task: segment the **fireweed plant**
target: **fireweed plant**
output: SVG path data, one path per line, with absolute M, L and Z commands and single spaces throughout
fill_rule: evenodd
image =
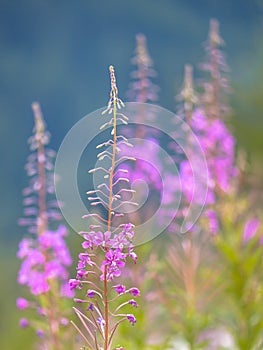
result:
M 131 313 L 127 313 L 127 307 L 133 308 L 138 306 L 135 298 L 140 295 L 139 289 L 134 287 L 127 288 L 124 284 L 120 283 L 120 277 L 129 257 L 136 264 L 137 257 L 133 249 L 132 241 L 134 234 L 132 223 L 118 223 L 124 216 L 121 209 L 126 205 L 136 205 L 135 203 L 122 199 L 123 194 L 134 194 L 131 189 L 123 188 L 119 186 L 121 182 L 125 183 L 129 181 L 127 177 L 127 170 L 117 166 L 124 160 L 136 160 L 122 154 L 121 145 L 130 145 L 125 137 L 117 134 L 117 121 L 127 125 L 128 118 L 120 111 L 124 104 L 118 96 L 118 90 L 113 66 L 109 66 L 111 86 L 110 97 L 107 108 L 102 114 L 111 118 L 102 125 L 101 130 L 111 128 L 111 138 L 96 147 L 103 150 L 98 155 L 98 166 L 90 170 L 89 173 L 103 172 L 105 181 L 92 190 L 87 192 L 92 206 L 101 206 L 107 208 L 107 215 L 106 220 L 102 214 L 94 213 L 86 214 L 85 218 L 89 219 L 95 216 L 100 221 L 102 225 L 89 225 L 90 231 L 80 233 L 84 239 L 82 246 L 84 251 L 80 253 L 76 279 L 71 279 L 69 283 L 72 289 L 84 289 L 85 294 L 83 298 L 75 298 L 76 303 L 85 305 L 85 311 L 73 308 L 81 322 L 81 327 L 72 322 L 84 341 L 85 345 L 88 349 L 105 350 L 112 349 L 115 333 L 119 325 L 123 322 L 130 322 L 133 326 L 136 322 L 136 317 Z M 101 165 L 104 158 L 108 158 L 110 163 L 109 169 Z M 117 349 L 124 349 L 122 346 Z
M 136 162 L 130 161 L 126 161 L 119 166 L 128 171 L 129 185 L 133 184 L 136 191 L 136 201 L 140 206 L 140 208 L 128 214 L 129 219 L 137 226 L 142 224 L 153 215 L 158 205 L 162 188 L 160 175 L 159 172 L 161 165 L 159 154 L 156 150 L 159 146 L 159 140 L 160 132 L 153 128 L 147 127 L 147 123 L 151 123 L 157 118 L 153 109 L 148 109 L 146 103 L 157 104 L 159 87 L 155 83 L 157 75 L 153 61 L 148 50 L 146 36 L 139 33 L 136 37 L 136 44 L 135 53 L 131 60 L 134 69 L 131 73 L 131 80 L 127 95 L 129 102 L 138 102 L 139 106 L 133 116 L 128 126 L 121 126 L 122 134 L 129 138 L 133 139 L 133 148 L 123 145 L 122 149 L 125 154 L 136 158 Z M 160 316 L 160 309 L 155 305 L 155 301 L 153 297 L 153 285 L 149 271 L 147 266 L 153 262 L 153 246 L 150 242 L 138 248 L 139 255 L 144 257 L 145 264 L 141 264 L 135 269 L 128 268 L 123 275 L 125 281 L 130 281 L 135 285 L 139 285 L 142 296 L 139 310 L 137 311 L 136 316 L 140 327 L 137 327 L 135 334 L 130 332 L 128 328 L 121 326 L 119 331 L 119 335 L 124 338 L 128 348 L 145 349 L 157 349 L 156 338 L 163 339 L 162 334 L 164 334 L 163 327 L 159 324 L 156 315 Z M 144 185 L 148 187 L 146 192 Z
M 161 189 L 160 182 L 160 176 L 154 167 L 158 167 L 159 160 L 155 145 L 159 143 L 156 130 L 151 129 L 146 126 L 148 121 L 153 121 L 155 118 L 155 114 L 144 106 L 145 103 L 155 103 L 158 99 L 158 86 L 154 83 L 157 73 L 154 67 L 153 61 L 148 51 L 146 37 L 142 34 L 136 35 L 136 45 L 135 54 L 131 61 L 135 68 L 131 74 L 131 80 L 127 94 L 129 101 L 138 102 L 141 104 L 129 127 L 122 127 L 122 134 L 127 137 L 135 139 L 133 148 L 122 146 L 125 154 L 136 158 L 136 162 L 127 162 L 121 166 L 128 170 L 128 176 L 131 183 L 136 183 L 137 190 L 136 192 L 137 200 L 139 204 L 143 201 L 144 193 L 143 188 L 140 184 L 140 181 L 145 181 L 149 187 L 149 195 L 146 207 L 140 207 L 140 211 L 134 212 L 130 215 L 132 221 L 136 224 L 141 223 L 145 218 L 150 217 L 155 210 L 155 203 L 159 203 L 155 196 L 159 194 Z M 147 147 L 147 159 L 144 158 L 145 152 L 144 151 Z M 141 124 L 142 122 L 146 125 Z
M 231 191 L 231 184 L 237 173 L 237 169 L 234 163 L 235 157 L 235 141 L 233 136 L 228 129 L 226 125 L 226 120 L 231 108 L 227 105 L 227 97 L 230 91 L 227 73 L 229 72 L 223 52 L 221 48 L 224 42 L 219 33 L 219 23 L 214 19 L 210 21 L 210 27 L 208 39 L 205 45 L 206 57 L 206 61 L 199 66 L 205 74 L 205 78 L 201 80 L 201 91 L 198 96 L 199 100 L 199 104 L 193 109 L 191 115 L 186 111 L 188 121 L 191 127 L 197 136 L 206 156 L 208 167 L 209 178 L 208 185 L 208 193 L 206 203 L 207 210 L 205 212 L 210 224 L 211 231 L 215 234 L 218 229 L 218 224 L 215 213 L 212 207 L 216 200 L 222 193 L 226 193 Z M 193 192 L 194 182 L 191 169 L 191 165 L 187 160 L 181 163 L 181 176 L 184 194 L 187 201 L 191 201 Z
M 159 261 L 154 268 L 150 266 L 150 270 L 152 274 L 152 279 L 156 282 L 154 290 L 156 291 L 157 298 L 169 313 L 169 319 L 167 325 L 170 334 L 174 334 L 172 342 L 175 349 L 179 349 L 184 346 L 188 349 L 208 349 L 208 343 L 205 337 L 207 329 L 215 323 L 213 310 L 215 299 L 219 292 L 217 277 L 211 257 L 212 249 L 207 229 L 202 233 L 199 221 L 194 225 L 188 233 L 182 236 L 176 234 L 187 209 L 190 198 L 188 197 L 189 185 L 180 173 L 182 184 L 182 200 L 174 222 L 166 229 L 169 232 L 166 258 Z M 194 90 L 192 72 L 192 67 L 186 64 L 183 87 L 177 98 L 179 102 L 178 109 L 178 115 L 190 124 L 195 107 L 198 102 L 197 95 Z M 183 160 L 179 163 L 182 172 L 185 163 L 189 164 L 189 170 L 191 166 L 187 160 Z M 189 147 L 188 152 L 192 151 L 190 135 L 185 147 Z M 170 200 L 173 200 L 173 195 L 176 195 L 177 188 L 174 185 Z M 187 178 L 189 183 L 189 173 Z M 172 143 L 169 147 L 173 148 Z
M 171 150 L 174 161 L 177 163 L 180 170 L 178 176 L 180 178 L 175 181 L 175 177 L 167 173 L 166 180 L 170 185 L 171 190 L 166 199 L 166 203 L 169 204 L 174 202 L 176 197 L 182 192 L 183 196 L 175 217 L 172 223 L 167 227 L 168 232 L 173 233 L 178 231 L 187 211 L 189 200 L 184 196 L 189 185 L 186 179 L 182 178 L 181 173 L 185 162 L 190 165 L 183 155 L 182 151 L 175 141 L 173 141 L 168 144 L 168 148 Z M 198 102 L 198 98 L 194 88 L 193 75 L 193 67 L 186 63 L 184 73 L 184 78 L 183 85 L 180 92 L 175 98 L 177 102 L 176 111 L 178 116 L 188 124 L 192 117 L 193 111 Z M 186 141 L 185 146 L 189 155 L 192 153 L 193 147 L 191 144 L 191 135 L 186 132 Z M 161 216 L 159 220 L 166 220 L 172 214 L 165 209 L 161 212 Z M 172 131 L 171 134 L 175 140 L 177 137 L 177 131 Z
M 68 286 L 68 268 L 71 264 L 71 257 L 65 241 L 67 230 L 65 226 L 56 224 L 61 221 L 61 215 L 58 208 L 58 204 L 54 197 L 54 184 L 53 161 L 56 153 L 47 147 L 50 137 L 45 125 L 38 102 L 32 104 L 35 121 L 34 133 L 29 139 L 31 153 L 25 168 L 30 179 L 28 187 L 24 189 L 24 218 L 19 219 L 19 224 L 27 227 L 28 237 L 21 239 L 17 256 L 22 261 L 18 276 L 18 284 L 27 286 L 31 295 L 29 299 L 17 298 L 17 306 L 19 310 L 31 309 L 30 319 L 25 317 L 20 320 L 20 326 L 23 328 L 31 326 L 40 338 L 38 349 L 51 349 L 56 350 L 65 349 L 64 344 L 69 322 L 67 317 L 72 293 Z
M 178 113 L 191 127 L 198 139 L 206 156 L 209 177 L 208 188 L 208 193 L 203 214 L 199 221 L 185 237 L 170 237 L 172 243 L 168 248 L 166 266 L 159 264 L 159 274 L 155 268 L 155 280 L 158 281 L 157 288 L 158 295 L 163 305 L 167 307 L 171 316 L 170 326 L 172 331 L 176 333 L 177 340 L 181 338 L 189 349 L 206 349 L 211 347 L 211 337 L 220 338 L 219 333 L 215 335 L 211 330 L 217 329 L 216 313 L 214 309 L 215 300 L 222 290 L 222 285 L 215 265 L 217 253 L 211 236 L 218 234 L 220 226 L 215 206 L 222 195 L 231 192 L 231 183 L 237 172 L 234 160 L 234 139 L 225 124 L 225 117 L 229 109 L 226 104 L 226 96 L 229 91 L 229 86 L 226 75 L 228 71 L 221 47 L 223 41 L 219 34 L 219 26 L 217 20 L 211 20 L 208 41 L 205 45 L 207 60 L 201 67 L 205 72 L 205 78 L 202 82 L 202 88 L 199 94 L 195 91 L 191 65 L 186 65 L 185 70 L 185 76 L 183 88 L 177 98 L 180 103 L 178 107 Z M 182 184 L 182 197 L 181 210 L 176 218 L 177 223 L 193 198 L 193 191 L 195 184 L 190 163 L 187 159 L 180 162 L 180 177 Z M 213 346 L 220 347 L 220 339 L 217 339 Z M 191 152 L 191 139 L 187 139 L 187 144 Z M 169 231 L 176 228 L 175 224 L 169 227 Z
M 219 34 L 219 23 L 215 20 L 211 20 L 208 41 L 206 45 L 207 62 L 201 66 L 206 75 L 202 83 L 203 88 L 198 96 L 197 106 L 190 110 L 184 102 L 183 113 L 197 136 L 206 156 L 209 174 L 209 190 L 204 212 L 195 228 L 179 242 L 180 238 L 172 239 L 173 244 L 168 248 L 166 266 L 159 265 L 159 273 L 155 270 L 156 287 L 161 302 L 166 305 L 171 317 L 170 332 L 175 334 L 172 348 L 179 349 L 184 346 L 189 349 L 261 349 L 263 345 L 262 319 L 260 315 L 262 311 L 262 232 L 259 212 L 252 211 L 247 198 L 240 194 L 240 172 L 235 157 L 235 139 L 226 126 L 226 120 L 230 110 L 226 97 L 229 92 L 229 86 L 226 75 L 228 71 L 221 48 L 223 41 Z M 183 194 L 186 202 L 192 199 L 193 182 L 190 165 L 187 160 L 180 164 L 181 170 L 180 174 L 183 185 Z M 189 94 L 184 94 L 183 99 L 191 96 L 189 88 Z M 243 165 L 242 171 L 246 172 Z

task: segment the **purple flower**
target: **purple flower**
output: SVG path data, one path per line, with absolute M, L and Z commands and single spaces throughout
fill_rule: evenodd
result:
M 63 317 L 62 319 L 61 317 L 60 324 L 63 326 L 67 326 L 69 324 L 69 320 L 67 318 Z
M 26 299 L 22 298 L 18 298 L 16 301 L 17 308 L 20 310 L 23 310 L 28 308 L 29 304 L 29 303 Z
M 116 292 L 120 294 L 124 293 L 126 289 L 127 288 L 123 285 L 119 285 L 121 284 L 115 286 L 115 288 Z
M 94 307 L 93 303 L 90 303 L 87 309 L 87 310 L 92 311 L 94 311 Z
M 93 266 L 94 264 L 91 259 L 88 253 L 80 253 L 79 255 L 79 259 L 77 269 L 77 278 L 79 279 L 86 278 L 88 275 L 88 271 L 86 270 L 86 266 Z
M 87 234 L 83 234 L 85 235 L 83 236 L 85 240 L 82 244 L 83 249 L 92 249 L 93 247 L 93 241 L 91 237 L 90 233 L 85 233 Z
M 49 248 L 53 247 L 54 243 L 55 235 L 50 231 L 46 231 L 38 237 L 38 239 L 40 246 L 43 250 L 45 250 Z
M 74 292 L 70 287 L 68 282 L 66 282 L 62 284 L 60 290 L 60 295 L 63 297 L 69 298 L 73 298 L 74 296 Z
M 140 296 L 140 292 L 138 288 L 133 287 L 128 290 L 128 291 L 132 296 L 136 297 Z
M 76 288 L 80 288 L 81 286 L 81 281 L 76 279 L 71 279 L 70 278 L 69 283 L 70 290 L 72 290 Z
M 48 261 L 45 265 L 45 274 L 47 279 L 57 278 L 63 280 L 65 280 L 67 277 L 67 271 L 63 265 L 61 264 L 59 260 L 50 260 L 52 261 Z
M 108 245 L 110 241 L 111 233 L 110 231 L 106 231 L 105 233 L 99 232 L 94 233 L 93 238 L 93 242 L 94 246 L 99 247 L 97 246 L 102 246 L 104 248 Z
M 62 264 L 66 266 L 70 266 L 72 262 L 69 251 L 67 247 L 65 242 L 64 237 L 66 234 L 66 227 L 62 225 L 60 225 L 56 231 L 47 231 L 40 235 L 38 238 L 39 243 L 42 250 L 53 250 L 55 256 L 58 261 Z
M 142 180 L 146 182 L 150 185 L 152 189 L 159 191 L 161 190 L 161 180 L 160 175 L 157 169 L 160 169 L 160 161 L 158 158 L 158 153 L 159 145 L 157 140 L 149 137 L 143 142 L 137 144 L 132 148 L 122 144 L 119 147 L 122 153 L 128 156 L 136 158 L 136 163 L 132 166 L 125 164 L 121 164 L 120 168 L 127 170 L 127 174 L 125 176 L 129 181 L 131 183 L 136 182 L 134 181 Z M 142 160 L 140 159 L 142 154 L 144 155 Z M 144 152 L 147 147 L 147 153 Z M 122 177 L 121 173 L 118 177 Z
M 116 248 L 122 249 L 128 247 L 126 248 L 132 249 L 133 247 L 132 243 L 131 242 L 133 238 L 134 234 L 133 227 L 134 226 L 130 223 L 128 224 L 123 225 L 122 229 L 123 230 L 116 234 L 115 234 L 113 238 L 109 240 L 109 244 L 111 248 L 118 249 Z
M 255 218 L 251 218 L 246 221 L 243 233 L 243 242 L 246 243 L 254 237 L 260 225 L 260 223 L 259 219 Z
M 105 324 L 105 320 L 103 318 L 99 317 L 97 320 L 97 322 L 102 330 L 103 328 L 104 330 Z
M 43 330 L 39 329 L 37 330 L 36 331 L 36 335 L 39 337 L 43 337 L 44 335 L 44 334 Z
M 28 285 L 32 294 L 37 295 L 45 293 L 49 290 L 49 279 L 56 279 L 64 284 L 68 277 L 68 273 L 66 269 L 71 263 L 69 251 L 64 241 L 65 231 L 65 227 L 61 225 L 56 231 L 46 231 L 38 237 L 38 240 L 29 240 L 25 239 L 20 243 L 18 255 L 23 261 L 18 276 L 18 283 Z
M 136 319 L 133 314 L 127 314 L 127 316 L 126 316 L 129 322 L 133 325 L 136 323 Z
M 50 289 L 50 287 L 47 281 L 45 274 L 42 272 L 36 271 L 32 271 L 28 283 L 29 288 L 30 286 L 30 290 L 33 295 L 40 295 L 45 293 L 49 291 Z
M 120 249 L 116 249 L 116 250 L 111 249 L 106 253 L 105 258 L 106 258 L 103 262 L 101 268 L 101 269 L 104 273 L 105 267 L 106 265 L 107 267 L 107 277 L 106 275 L 107 280 L 113 280 L 115 276 L 116 277 L 119 277 L 121 274 L 121 270 L 125 265 L 126 254 L 123 253 Z M 104 276 L 102 273 L 101 277 L 103 280 Z
M 28 254 L 25 261 L 27 261 L 28 265 L 31 267 L 33 267 L 39 265 L 43 265 L 45 263 L 46 259 L 44 254 L 36 248 L 35 249 L 31 249 Z
M 80 268 L 86 267 L 85 266 L 87 265 L 92 266 L 93 264 L 91 259 L 88 253 L 80 253 L 79 256 L 79 262 L 80 266 L 79 264 Z
M 132 306 L 137 308 L 138 306 L 137 302 L 133 299 L 131 299 L 131 301 L 130 299 L 128 303 Z
M 44 308 L 40 307 L 37 307 L 37 311 L 38 315 L 42 316 L 46 316 L 46 312 Z
M 133 261 L 136 265 L 137 259 L 138 258 L 137 255 L 133 250 L 134 249 L 129 249 L 129 251 L 128 256 L 132 258 Z
M 206 215 L 209 221 L 210 228 L 212 235 L 216 235 L 218 233 L 219 229 L 219 224 L 217 216 L 215 211 L 209 209 L 206 211 Z
M 33 245 L 33 240 L 25 238 L 24 239 L 23 238 L 19 244 L 19 249 L 17 253 L 17 257 L 20 259 L 22 259 L 26 257 L 29 253 L 31 251 L 32 243 Z
M 85 268 L 81 268 L 80 270 L 78 267 L 77 272 L 77 277 L 78 279 L 82 279 L 88 276 L 88 271 L 85 270 Z
M 88 290 L 87 292 L 87 296 L 90 298 L 94 298 L 96 293 L 94 290 Z
M 95 232 L 96 231 L 92 231 L 88 232 L 82 232 L 83 236 L 85 240 L 82 244 L 82 247 L 85 249 L 93 249 L 91 248 L 100 246 L 104 248 L 109 245 L 110 241 L 111 233 L 110 231 L 106 231 L 105 233 L 99 232 L 101 231 Z
M 237 170 L 234 164 L 235 151 L 234 148 L 235 144 L 234 139 L 230 132 L 227 129 L 223 121 L 218 119 L 209 120 L 208 116 L 206 116 L 204 111 L 200 109 L 195 110 L 191 121 L 191 125 L 194 131 L 197 135 L 199 141 L 203 149 L 207 159 L 211 182 L 211 191 L 216 184 L 224 191 L 227 192 L 230 188 L 230 183 L 233 177 L 237 175 Z
M 111 248 L 117 249 L 118 248 L 122 249 L 130 245 L 130 242 L 126 237 L 125 233 L 123 231 L 119 233 L 114 235 L 113 239 L 111 239 L 110 244 Z
M 29 321 L 25 318 L 21 318 L 19 322 L 19 326 L 22 328 L 27 328 L 29 325 Z

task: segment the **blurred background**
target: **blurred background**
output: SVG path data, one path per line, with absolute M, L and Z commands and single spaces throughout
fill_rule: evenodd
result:
M 40 101 L 48 127 L 52 134 L 51 147 L 57 150 L 67 131 L 83 116 L 105 105 L 108 100 L 109 87 L 108 66 L 114 64 L 118 81 L 120 97 L 125 101 L 132 68 L 130 60 L 135 48 L 135 37 L 137 33 L 144 33 L 148 41 L 148 48 L 158 74 L 157 83 L 160 87 L 160 105 L 170 110 L 176 109 L 174 97 L 178 92 L 182 84 L 184 64 L 189 63 L 196 67 L 204 58 L 203 44 L 207 37 L 210 17 L 218 18 L 221 26 L 221 34 L 226 43 L 225 50 L 231 71 L 233 92 L 232 97 L 233 115 L 231 123 L 239 145 L 251 154 L 252 166 L 261 185 L 263 169 L 263 96 L 263 0 L 199 0 L 197 5 L 197 0 L 137 0 L 129 1 L 113 0 L 109 1 L 69 0 L 58 1 L 44 0 L 0 0 L 0 149 L 1 155 L 0 248 L 0 279 L 2 287 L 0 293 L 0 310 L 1 314 L 0 327 L 1 350 L 9 349 L 25 349 L 30 334 L 18 329 L 18 314 L 15 307 L 15 299 L 19 294 L 16 279 L 18 264 L 15 254 L 18 243 L 23 234 L 23 230 L 17 226 L 17 220 L 22 214 L 22 201 L 21 190 L 27 183 L 24 166 L 28 151 L 27 139 L 30 135 L 33 127 L 33 118 L 31 110 L 31 102 Z

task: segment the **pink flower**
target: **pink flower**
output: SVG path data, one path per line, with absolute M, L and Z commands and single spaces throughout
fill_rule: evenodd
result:
M 126 289 L 127 288 L 123 285 L 119 285 L 121 284 L 115 286 L 115 288 L 116 292 L 120 294 L 124 293 Z
M 138 288 L 132 287 L 134 288 L 130 288 L 129 291 L 130 294 L 135 297 L 140 296 L 140 292 Z
M 19 322 L 19 326 L 22 328 L 27 328 L 29 325 L 29 321 L 25 318 L 21 318 Z
M 131 301 L 130 299 L 128 303 L 132 306 L 136 308 L 138 307 L 138 306 L 137 302 L 133 299 L 131 299 Z
M 127 314 L 127 316 L 126 316 L 129 322 L 133 325 L 137 322 L 135 316 L 132 314 Z
M 106 253 L 105 258 L 106 258 L 103 262 L 101 268 L 101 269 L 104 273 L 105 266 L 107 266 L 107 280 L 113 280 L 114 277 L 119 277 L 121 274 L 121 269 L 125 266 L 126 254 L 122 253 L 121 249 L 117 249 L 115 250 L 111 249 Z M 104 279 L 104 274 L 102 274 L 100 279 Z
M 81 281 L 76 279 L 71 279 L 70 278 L 69 283 L 70 290 L 72 290 L 76 288 L 81 286 Z
M 23 310 L 28 308 L 29 304 L 29 303 L 26 299 L 22 298 L 18 298 L 16 301 L 17 308 L 20 310 Z
M 255 218 L 251 218 L 250 220 L 249 218 L 245 224 L 245 225 L 243 233 L 243 242 L 246 243 L 254 237 L 260 225 L 260 223 L 259 219 Z

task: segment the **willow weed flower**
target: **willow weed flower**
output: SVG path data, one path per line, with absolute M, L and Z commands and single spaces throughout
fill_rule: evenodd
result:
M 210 206 L 214 204 L 219 196 L 232 190 L 233 184 L 233 179 L 237 176 L 238 172 L 235 163 L 235 139 L 225 124 L 225 120 L 229 113 L 230 109 L 227 102 L 227 96 L 230 91 L 227 75 L 229 71 L 221 48 L 223 44 L 223 40 L 219 33 L 219 23 L 213 19 L 210 23 L 210 28 L 207 42 L 205 46 L 207 61 L 200 66 L 206 77 L 201 83 L 202 89 L 201 93 L 197 96 L 189 86 L 187 94 L 185 88 L 180 95 L 183 99 L 188 97 L 190 102 L 183 104 L 188 107 L 183 112 L 187 121 L 197 137 L 206 157 L 208 169 L 208 190 L 206 202 L 206 206 Z M 183 191 L 187 203 L 192 202 L 195 186 L 195 181 L 191 167 L 191 165 L 188 160 L 183 160 L 180 165 L 180 173 Z M 219 226 L 216 217 L 215 212 L 210 208 L 205 214 L 210 224 L 210 229 L 213 234 L 217 233 Z M 192 140 L 187 140 L 190 145 Z M 196 197 L 198 202 L 198 194 Z
M 19 224 L 23 226 L 27 226 L 30 236 L 23 238 L 19 244 L 19 248 L 17 253 L 17 257 L 22 260 L 20 269 L 18 273 L 18 283 L 22 285 L 26 285 L 36 301 L 32 302 L 22 298 L 17 298 L 17 306 L 19 310 L 24 310 L 30 307 L 36 310 L 34 322 L 20 322 L 21 327 L 24 328 L 25 324 L 35 326 L 41 324 L 44 331 L 35 328 L 36 334 L 42 338 L 46 346 L 51 346 L 57 349 L 61 349 L 61 339 L 59 339 L 61 320 L 65 320 L 66 313 L 61 303 L 57 303 L 57 298 L 72 297 L 68 284 L 68 268 L 72 262 L 68 248 L 65 241 L 65 237 L 67 233 L 66 227 L 60 224 L 56 229 L 52 229 L 57 221 L 61 220 L 61 215 L 58 209 L 58 204 L 54 198 L 54 184 L 53 161 L 56 154 L 53 150 L 47 148 L 49 141 L 50 135 L 46 130 L 40 107 L 36 102 L 32 106 L 34 114 L 35 124 L 33 135 L 29 139 L 30 148 L 32 152 L 28 158 L 26 169 L 27 173 L 30 178 L 29 186 L 23 190 L 24 198 L 24 213 L 25 217 L 19 220 Z M 41 309 L 41 313 L 37 310 Z
M 90 170 L 91 174 L 102 171 L 106 182 L 100 184 L 93 190 L 87 192 L 90 204 L 97 207 L 107 205 L 107 220 L 102 215 L 96 212 L 95 216 L 101 222 L 90 226 L 90 232 L 80 232 L 84 240 L 81 247 L 85 250 L 79 254 L 76 279 L 69 280 L 70 288 L 86 290 L 84 298 L 74 299 L 78 304 L 89 303 L 88 308 L 84 311 L 74 308 L 85 330 L 85 335 L 75 323 L 73 324 L 82 337 L 86 345 L 91 348 L 109 350 L 112 345 L 114 334 L 120 323 L 126 320 L 135 325 L 136 320 L 133 314 L 119 313 L 126 305 L 135 306 L 136 301 L 117 303 L 128 293 L 133 293 L 134 298 L 140 294 L 138 288 L 128 289 L 123 285 L 112 285 L 121 275 L 129 257 L 136 263 L 137 257 L 134 251 L 132 240 L 134 236 L 133 225 L 129 223 L 118 223 L 124 216 L 122 211 L 125 205 L 137 205 L 131 201 L 125 199 L 124 195 L 128 193 L 133 194 L 132 190 L 124 188 L 120 185 L 128 183 L 127 170 L 117 166 L 120 161 L 129 160 L 135 161 L 134 157 L 124 155 L 120 145 L 127 145 L 128 141 L 123 135 L 117 135 L 117 118 L 126 125 L 128 118 L 120 110 L 124 105 L 118 95 L 114 68 L 109 66 L 111 85 L 110 98 L 107 108 L 102 114 L 113 114 L 113 117 L 100 128 L 111 127 L 111 139 L 97 146 L 97 148 L 108 148 L 99 153 L 98 158 L 101 163 L 105 157 L 110 158 L 110 168 L 99 167 Z M 89 220 L 94 217 L 94 213 L 83 216 Z M 107 227 L 106 231 L 103 226 Z

